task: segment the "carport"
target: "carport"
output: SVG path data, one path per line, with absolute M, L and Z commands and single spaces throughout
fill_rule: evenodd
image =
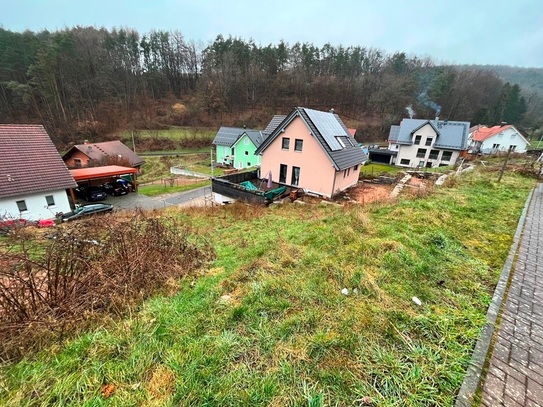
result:
M 107 180 L 116 177 L 129 176 L 132 181 L 134 187 L 134 191 L 137 191 L 137 169 L 129 167 L 111 165 L 109 166 L 94 167 L 73 169 L 69 171 L 76 182 L 88 181 L 90 183 L 94 180 Z M 72 189 L 70 193 L 75 202 Z

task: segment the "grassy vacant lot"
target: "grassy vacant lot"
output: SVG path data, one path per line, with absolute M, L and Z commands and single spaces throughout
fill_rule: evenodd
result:
M 209 145 L 218 131 L 215 129 L 192 127 L 172 127 L 165 130 L 135 130 L 134 132 L 127 130 L 121 133 L 121 137 L 126 140 L 132 140 L 132 132 L 136 138 L 146 139 L 153 138 L 168 138 L 177 141 L 187 139 L 202 139 L 209 140 Z
M 155 297 L 127 316 L 21 362 L 3 367 L 0 376 L 0 405 L 113 406 L 144 405 L 167 406 L 307 405 L 451 406 L 464 375 L 527 194 L 535 181 L 508 172 L 500 184 L 495 184 L 496 172 L 475 172 L 451 181 L 444 187 L 402 199 L 396 203 L 346 207 L 295 205 L 265 208 L 242 205 L 169 211 L 212 243 L 217 253 L 217 260 L 197 276 L 180 281 L 175 295 Z M 420 307 L 412 302 L 415 295 L 423 302 Z M 349 289 L 349 296 L 341 294 L 343 287 Z
M 143 184 L 174 177 L 174 175 L 170 173 L 170 168 L 174 166 L 181 166 L 188 170 L 199 173 L 211 175 L 210 153 L 194 153 L 196 154 L 191 154 L 172 156 L 149 156 L 145 157 L 145 163 L 142 168 L 143 174 L 137 178 Z M 222 169 L 218 168 L 214 168 L 213 173 L 215 176 L 222 175 Z
M 137 193 L 151 197 L 159 196 L 166 194 L 179 193 L 206 186 L 211 185 L 211 181 L 207 180 L 203 180 L 183 185 L 176 185 L 170 186 L 167 184 L 162 183 L 156 184 L 151 184 L 140 186 Z

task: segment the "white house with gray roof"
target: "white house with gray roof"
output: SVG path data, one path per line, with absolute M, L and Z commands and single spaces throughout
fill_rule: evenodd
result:
M 466 150 L 467 146 L 470 126 L 470 122 L 451 121 L 445 120 L 403 119 L 399 126 L 395 125 L 391 127 L 389 137 L 389 150 L 398 153 L 391 157 L 391 163 L 399 166 L 412 168 L 445 166 L 454 164 L 462 151 Z

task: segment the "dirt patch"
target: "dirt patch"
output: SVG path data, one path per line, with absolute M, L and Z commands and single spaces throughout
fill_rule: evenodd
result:
M 415 177 L 411 177 L 407 183 L 407 185 L 408 185 L 419 187 L 424 186 L 430 181 L 421 178 Z
M 383 202 L 391 200 L 390 194 L 394 186 L 392 185 L 371 184 L 367 183 L 362 183 L 357 186 L 349 190 L 349 195 L 352 200 L 361 203 Z

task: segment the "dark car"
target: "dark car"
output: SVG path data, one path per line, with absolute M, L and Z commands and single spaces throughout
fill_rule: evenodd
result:
M 117 180 L 113 182 L 104 183 L 103 188 L 106 192 L 115 196 L 126 195 L 129 191 L 129 190 L 127 186 L 124 182 Z
M 98 201 L 106 199 L 107 195 L 105 191 L 101 188 L 96 186 L 81 186 L 75 189 L 76 195 L 88 201 Z
M 62 214 L 60 217 L 62 222 L 73 220 L 82 217 L 95 214 L 109 212 L 113 211 L 113 205 L 109 204 L 100 203 L 96 204 L 92 204 L 80 206 L 73 211 Z

